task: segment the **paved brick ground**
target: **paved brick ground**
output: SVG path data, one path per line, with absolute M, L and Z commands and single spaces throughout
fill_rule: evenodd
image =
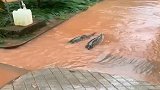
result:
M 91 72 L 87 71 L 79 70 L 71 70 L 59 68 L 51 68 L 47 69 L 44 69 L 36 71 L 30 72 L 20 77 L 12 83 L 5 86 L 1 89 L 0 90 L 160 90 L 160 85 L 153 85 L 144 81 L 138 81 L 134 79 L 121 77 L 122 76 L 111 75 L 104 73 Z

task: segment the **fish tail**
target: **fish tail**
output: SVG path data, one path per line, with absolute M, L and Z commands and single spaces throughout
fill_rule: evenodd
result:
M 89 38 L 95 35 L 97 33 L 95 32 L 91 34 L 86 37 Z

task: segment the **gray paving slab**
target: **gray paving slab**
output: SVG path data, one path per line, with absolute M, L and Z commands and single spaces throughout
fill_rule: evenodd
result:
M 120 76 L 107 74 L 105 73 L 91 72 L 83 70 L 71 70 L 63 68 L 49 68 L 47 69 L 43 69 L 30 72 L 24 75 L 23 75 L 14 81 L 13 82 L 13 83 L 7 85 L 0 89 L 1 90 L 160 90 L 160 84 L 158 84 L 154 85 L 144 81 L 138 81 L 134 79 L 130 78 L 122 77 Z
M 91 85 L 95 85 L 93 86 L 98 90 L 106 90 L 106 88 L 102 85 L 104 84 L 102 84 L 94 77 L 93 76 L 89 71 L 79 70 L 84 76 L 84 77 L 93 84 Z
M 38 87 L 34 78 L 31 72 L 30 72 L 26 74 L 22 77 L 22 78 L 26 87 L 27 90 L 38 90 Z
M 75 76 L 80 82 L 81 84 L 82 82 L 82 84 L 85 88 L 87 90 L 96 90 L 96 89 L 91 82 L 87 79 L 86 80 L 86 76 L 85 78 L 84 75 L 78 71 L 73 71 L 75 72 L 72 72 Z
M 70 82 L 68 81 L 58 68 L 52 68 L 50 69 L 57 79 L 58 81 L 61 85 L 64 90 L 73 90 L 74 89 Z
M 1 89 L 0 90 L 13 90 L 13 86 L 14 85 L 10 84 L 5 86 Z
M 49 85 L 43 76 L 43 74 L 41 72 L 37 71 L 33 71 L 32 73 L 34 78 L 39 90 L 51 90 L 50 86 Z
M 67 70 L 69 69 L 66 69 L 62 68 L 64 69 L 60 68 L 60 70 L 70 83 L 71 83 L 75 90 L 85 90 L 85 89 L 77 78 L 71 73 L 72 71 Z
M 46 80 L 47 84 L 48 83 L 52 90 L 62 90 L 62 88 L 60 84 L 56 78 L 50 70 L 51 69 L 45 69 L 41 71 L 43 75 Z

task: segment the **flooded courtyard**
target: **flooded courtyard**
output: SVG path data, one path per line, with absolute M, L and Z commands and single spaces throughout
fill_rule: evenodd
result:
M 25 45 L 15 49 L 0 49 L 0 63 L 7 64 L 28 70 L 33 70 L 42 68 L 53 67 L 60 67 L 77 69 L 81 69 L 119 75 L 135 78 L 139 80 L 146 80 L 155 83 L 160 83 L 160 0 L 105 0 L 92 7 L 88 10 L 77 15 L 55 28 L 51 30 L 30 42 Z M 96 36 L 103 32 L 105 34 L 105 38 L 103 42 L 91 50 L 85 49 L 85 45 L 92 39 L 90 39 L 74 44 L 68 44 L 67 42 L 71 39 L 75 37 L 80 35 L 94 33 L 92 32 L 96 32 Z M 0 77 L 4 78 L 7 76 L 0 74 Z M 0 73 L 3 71 L 3 66 L 2 69 L 0 67 Z

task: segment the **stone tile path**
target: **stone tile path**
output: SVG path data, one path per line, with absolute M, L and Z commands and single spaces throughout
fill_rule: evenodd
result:
M 30 72 L 20 77 L 12 83 L 5 86 L 1 89 L 0 90 L 160 90 L 160 84 L 158 85 L 153 85 L 144 81 L 138 81 L 134 79 L 121 77 L 121 76 L 112 75 L 104 73 L 92 72 L 81 70 L 72 70 L 60 68 L 50 68 L 46 69 L 43 69 L 35 71 Z

